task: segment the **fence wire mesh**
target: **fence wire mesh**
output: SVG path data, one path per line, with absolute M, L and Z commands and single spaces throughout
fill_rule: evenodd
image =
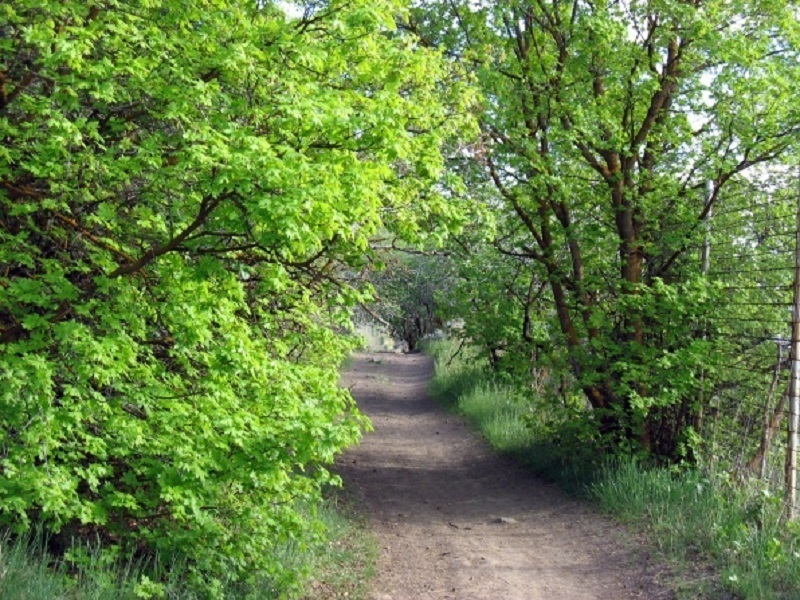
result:
M 786 187 L 766 192 L 751 184 L 742 187 L 742 196 L 727 209 L 711 216 L 706 223 L 705 239 L 696 246 L 708 278 L 721 291 L 724 299 L 709 317 L 704 334 L 715 344 L 715 358 L 709 361 L 708 380 L 701 399 L 701 416 L 698 423 L 705 445 L 706 460 L 740 477 L 758 478 L 775 493 L 786 495 L 788 516 L 794 516 L 797 495 L 796 459 L 798 451 L 789 434 L 790 410 L 799 391 L 792 388 L 792 333 L 798 334 L 795 286 L 797 281 L 798 193 Z

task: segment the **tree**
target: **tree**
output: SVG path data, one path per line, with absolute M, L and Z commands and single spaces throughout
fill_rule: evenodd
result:
M 35 520 L 52 530 L 101 530 L 112 539 L 188 556 L 198 573 L 242 575 L 282 569 L 271 549 L 282 540 L 302 537 L 310 528 L 297 510 L 299 500 L 313 500 L 331 476 L 325 468 L 341 448 L 356 441 L 365 422 L 338 383 L 337 369 L 351 342 L 335 333 L 349 322 L 349 309 L 366 296 L 337 275 L 363 264 L 371 235 L 381 226 L 410 235 L 446 205 L 433 185 L 441 174 L 443 141 L 468 126 L 468 94 L 459 85 L 442 92 L 447 69 L 440 56 L 394 28 L 394 17 L 404 10 L 393 2 L 308 2 L 296 14 L 275 3 L 197 0 L 14 2 L 0 8 L 0 504 L 1 522 L 20 530 Z
M 417 9 L 405 26 L 471 67 L 484 93 L 483 146 L 474 151 L 468 172 L 477 186 L 496 188 L 489 207 L 504 215 L 494 247 L 502 254 L 547 280 L 555 320 L 575 378 L 599 420 L 601 431 L 618 444 L 669 458 L 677 458 L 696 418 L 700 369 L 709 347 L 698 329 L 714 301 L 693 251 L 703 234 L 703 224 L 711 210 L 724 208 L 728 192 L 754 166 L 778 160 L 797 140 L 800 115 L 789 91 L 798 78 L 796 6 L 786 2 L 645 0 L 582 2 L 512 0 L 485 5 L 463 2 L 434 3 Z
M 437 290 L 446 284 L 447 277 L 443 261 L 434 254 L 427 256 L 423 254 L 406 254 L 401 250 L 394 251 L 386 256 L 386 263 L 383 269 L 372 274 L 370 278 L 377 294 L 376 308 L 379 314 L 372 313 L 389 326 L 389 333 L 405 342 L 409 352 L 417 352 L 419 341 L 442 327 L 442 322 L 436 299 Z

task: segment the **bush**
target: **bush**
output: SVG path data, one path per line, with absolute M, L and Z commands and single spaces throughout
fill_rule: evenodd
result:
M 317 505 L 321 488 L 335 480 L 326 469 L 338 451 L 356 441 L 366 423 L 347 392 L 338 387 L 338 367 L 353 343 L 346 337 L 352 309 L 369 295 L 350 286 L 351 272 L 364 266 L 371 237 L 379 228 L 412 238 L 445 207 L 454 221 L 458 217 L 432 189 L 442 170 L 441 147 L 454 131 L 468 130 L 463 86 L 440 93 L 448 71 L 438 53 L 406 43 L 395 29 L 396 2 L 336 2 L 324 9 L 312 2 L 297 16 L 281 3 L 223 0 L 97 2 L 13 0 L 0 7 L 0 422 L 0 524 L 19 532 L 36 523 L 64 540 L 96 538 L 139 554 L 186 562 L 190 576 L 204 583 L 208 595 L 219 595 L 230 580 L 249 584 L 262 576 L 286 590 L 299 575 L 285 564 L 278 549 L 294 544 L 301 552 L 319 534 L 315 516 L 296 507 Z

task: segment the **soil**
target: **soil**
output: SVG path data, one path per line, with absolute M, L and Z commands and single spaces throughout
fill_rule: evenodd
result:
M 572 499 L 504 457 L 498 456 L 463 420 L 440 409 L 425 392 L 433 370 L 431 359 L 423 355 L 377 353 L 356 355 L 342 382 L 351 389 L 361 409 L 372 419 L 374 431 L 366 434 L 360 446 L 348 450 L 338 461 L 337 470 L 365 510 L 381 548 L 370 600 L 562 600 L 620 600 L 636 598 L 667 600 L 675 596 L 658 582 L 664 571 L 647 556 L 646 547 L 633 540 L 622 527 L 597 514 L 585 503 Z

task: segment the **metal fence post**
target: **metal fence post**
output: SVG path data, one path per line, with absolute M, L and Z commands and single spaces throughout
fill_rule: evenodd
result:
M 713 206 L 707 209 L 706 216 L 704 220 L 704 238 L 700 252 L 701 272 L 707 280 L 710 271 L 711 225 L 711 219 L 713 215 Z M 702 435 L 702 430 L 704 426 L 706 373 L 704 366 L 701 366 L 699 377 L 699 388 L 697 404 L 697 409 L 694 421 L 694 428 L 697 433 Z M 706 195 L 704 201 L 707 207 L 711 201 L 713 194 L 713 180 L 706 181 Z M 701 335 L 703 340 L 706 340 L 708 336 L 708 318 L 704 320 L 703 330 Z M 716 450 L 712 448 L 712 456 Z
M 799 186 L 797 204 L 797 218 L 795 234 L 795 259 L 793 289 L 791 353 L 791 379 L 789 391 L 789 409 L 787 455 L 786 466 L 786 499 L 787 519 L 792 520 L 796 517 L 797 509 L 797 469 L 798 447 L 798 426 L 800 422 L 800 188 Z M 798 183 L 800 187 L 800 170 L 798 170 Z

